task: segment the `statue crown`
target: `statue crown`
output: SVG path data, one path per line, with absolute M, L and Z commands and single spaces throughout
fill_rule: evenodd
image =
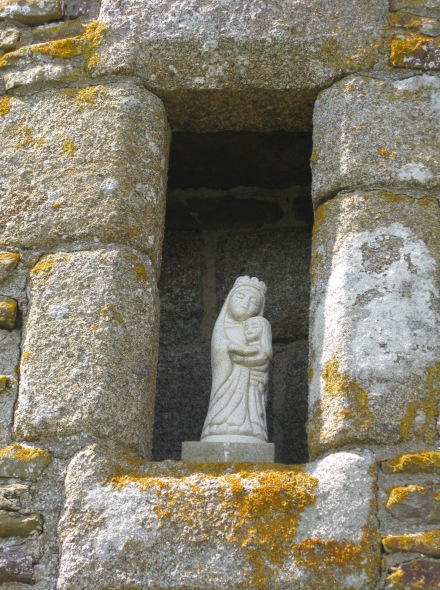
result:
M 250 286 L 258 290 L 265 296 L 267 289 L 266 284 L 262 281 L 255 277 L 241 276 L 236 279 L 234 286 Z

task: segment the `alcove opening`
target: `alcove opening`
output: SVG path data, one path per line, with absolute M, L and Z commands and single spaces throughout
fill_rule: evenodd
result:
M 307 418 L 307 387 L 309 272 L 313 212 L 310 194 L 311 186 L 310 158 L 312 150 L 312 134 L 279 132 L 267 133 L 227 132 L 210 134 L 174 133 L 171 145 L 162 271 L 159 286 L 161 301 L 161 323 L 153 450 L 153 460 L 180 459 L 182 440 L 199 440 L 208 407 L 211 385 L 210 344 L 213 326 L 226 296 L 238 275 L 256 276 L 268 286 L 265 315 L 272 325 L 274 354 L 271 370 L 267 414 L 270 440 L 276 443 L 276 461 L 284 463 L 301 463 L 308 460 L 305 425 Z

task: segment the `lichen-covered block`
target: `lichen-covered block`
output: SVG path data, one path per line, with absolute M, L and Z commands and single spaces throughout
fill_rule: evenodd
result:
M 436 590 L 439 588 L 440 572 L 440 561 L 432 559 L 417 559 L 408 562 L 402 563 L 398 566 L 393 568 L 386 580 L 385 590 Z
M 66 482 L 66 503 L 59 527 L 62 550 L 58 588 L 64 590 L 81 588 L 131 590 L 152 588 L 208 590 L 254 588 L 263 590 L 321 590 L 325 588 L 364 590 L 374 588 L 379 576 L 379 546 L 375 534 L 374 497 L 375 464 L 371 452 L 338 453 L 305 467 L 274 464 L 192 464 L 181 462 L 143 463 L 134 457 L 94 446 L 79 453 L 69 465 Z
M 61 0 L 0 0 L 0 19 L 12 19 L 31 26 L 42 24 L 62 17 Z
M 440 205 L 432 196 L 421 199 L 379 191 L 342 194 L 318 208 L 315 222 L 311 268 L 312 280 L 311 303 L 309 416 L 309 444 L 312 455 L 333 448 L 356 443 L 376 443 L 391 444 L 403 441 L 420 441 L 431 445 L 437 441 L 437 408 L 440 383 L 440 342 L 438 338 L 440 316 L 439 277 Z
M 431 71 L 440 71 L 440 36 L 434 37 L 418 33 L 407 33 L 395 35 L 390 42 L 390 65 L 400 68 L 414 68 Z
M 422 452 L 408 453 L 401 454 L 382 463 L 382 470 L 387 474 L 440 474 L 440 451 L 420 451 Z
M 115 440 L 139 451 L 149 458 L 153 419 L 159 314 L 155 272 L 149 259 L 128 249 L 101 249 L 93 251 L 64 252 L 43 256 L 30 273 L 30 310 L 26 320 L 20 368 L 20 387 L 14 422 L 15 435 L 19 440 L 46 441 L 60 452 L 98 438 Z
M 0 329 L 5 329 L 10 331 L 14 329 L 15 324 L 16 320 L 18 307 L 17 306 L 17 301 L 11 298 L 7 297 L 0 297 Z
M 395 81 L 382 80 L 365 77 L 348 77 L 323 92 L 316 102 L 314 117 L 314 138 L 312 194 L 316 206 L 325 200 L 334 196 L 341 190 L 387 187 L 391 190 L 401 191 L 418 189 L 432 191 L 440 188 L 440 162 L 438 156 L 438 144 L 440 129 L 439 111 L 440 97 L 440 79 L 433 76 L 423 75 Z
M 279 129 L 310 129 L 313 102 L 319 90 L 330 85 L 344 74 L 373 66 L 378 60 L 389 2 L 382 0 L 313 0 L 299 0 L 281 3 L 276 0 L 255 0 L 248 2 L 205 0 L 173 0 L 166 2 L 151 0 L 103 0 L 99 18 L 105 26 L 103 42 L 97 53 L 96 72 L 100 74 L 134 72 L 141 77 L 148 88 L 164 100 L 173 129 L 198 132 L 221 131 L 228 129 L 270 130 Z
M 15 268 L 20 260 L 20 254 L 12 252 L 0 252 L 0 283 L 8 279 L 12 272 Z
M 383 539 L 383 546 L 387 552 L 403 552 L 418 553 L 439 558 L 440 556 L 440 529 L 434 529 L 412 534 L 390 535 Z
M 429 483 L 425 485 L 416 484 L 401 486 L 394 486 L 387 491 L 387 496 L 386 508 L 391 514 L 396 519 L 403 522 L 421 524 L 440 524 L 440 484 L 436 485 Z
M 43 529 L 43 519 L 41 515 L 36 513 L 28 514 L 20 514 L 13 512 L 0 510 L 0 538 L 11 537 L 27 537 L 41 533 Z
M 21 97 L 4 96 L 0 101 L 2 108 L 0 119 L 1 152 L 0 247 L 6 249 L 52 249 L 58 244 L 72 241 L 129 244 L 148 254 L 155 265 L 159 266 L 162 243 L 169 135 L 165 114 L 161 101 L 134 82 L 125 81 L 119 83 L 78 88 L 55 89 Z
M 0 449 L 0 478 L 12 478 L 36 481 L 41 475 L 50 462 L 51 459 L 48 453 L 41 449 L 22 445 L 15 443 Z

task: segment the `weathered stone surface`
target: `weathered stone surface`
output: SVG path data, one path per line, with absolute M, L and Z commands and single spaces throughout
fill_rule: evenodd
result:
M 162 102 L 133 82 L 125 81 L 113 84 L 46 91 L 20 98 L 4 96 L 6 111 L 0 119 L 2 169 L 0 177 L 2 196 L 0 201 L 1 233 L 0 248 L 44 249 L 64 242 L 88 240 L 97 243 L 127 243 L 149 254 L 154 264 L 159 267 L 162 242 L 168 146 L 168 129 Z
M 7 51 L 11 51 L 17 48 L 20 40 L 20 30 L 16 27 L 12 27 L 4 28 L 0 26 L 0 50 Z
M 62 551 L 58 589 L 65 590 L 87 587 L 100 590 L 113 586 L 123 590 L 151 587 L 210 589 L 219 588 L 236 589 L 246 587 L 282 590 L 293 587 L 306 590 L 329 588 L 361 590 L 374 587 L 379 575 L 379 548 L 374 538 L 374 463 L 369 453 L 338 453 L 306 467 L 256 464 L 191 464 L 169 462 L 146 464 L 132 458 L 90 446 L 74 458 L 69 467 L 66 482 L 66 505 L 59 527 Z
M 44 451 L 40 449 L 14 443 L 4 448 L 0 449 L 0 477 L 9 478 L 15 478 L 33 481 L 38 479 L 51 460 L 49 455 Z
M 32 535 L 41 533 L 43 529 L 43 517 L 39 514 L 28 514 L 24 515 L 13 512 L 0 510 L 0 537 L 27 537 Z
M 413 523 L 440 524 L 440 485 L 415 485 L 405 486 L 396 486 L 389 490 L 386 507 L 393 516 L 401 521 L 407 521 Z
M 211 386 L 210 347 L 201 345 L 191 345 L 184 348 L 180 347 L 161 348 L 159 354 L 153 447 L 153 460 L 173 459 L 179 460 L 181 456 L 181 445 L 183 441 L 200 440 L 201 433 L 208 408 Z
M 13 484 L 9 484 L 5 486 L 0 486 L 0 494 L 6 498 L 18 499 L 23 496 L 27 496 L 28 489 L 29 489 L 27 485 L 15 483 Z
M 0 19 L 13 19 L 19 22 L 29 25 L 36 25 L 40 24 L 61 18 L 62 14 L 60 0 L 3 0 L 0 4 Z
M 274 357 L 272 367 L 272 382 L 273 410 L 273 439 L 276 449 L 276 461 L 284 463 L 304 463 L 308 460 L 306 426 L 308 411 L 308 341 L 303 340 L 286 345 L 279 345 L 274 347 Z
M 400 564 L 386 579 L 386 590 L 438 590 L 439 586 L 438 582 L 440 579 L 440 561 L 431 559 L 417 559 L 412 561 Z
M 440 557 L 440 529 L 435 530 L 431 530 L 413 534 L 409 534 L 389 536 L 382 540 L 384 548 L 388 552 L 403 552 L 420 553 L 434 557 Z
M 19 582 L 25 584 L 34 584 L 35 580 L 31 557 L 26 555 L 21 547 L 12 547 L 10 548 L 0 548 L 0 583 L 11 582 Z
M 243 443 L 184 441 L 182 444 L 182 461 L 201 463 L 240 462 L 274 463 L 275 447 L 273 443 Z
M 390 10 L 393 11 L 404 9 L 410 10 L 414 14 L 438 14 L 440 17 L 440 4 L 439 0 L 390 0 Z
M 408 30 L 432 37 L 440 34 L 440 21 L 438 18 L 434 18 L 414 15 L 410 12 L 402 10 L 397 12 L 390 12 L 388 19 L 388 23 L 390 27 Z
M 0 510 L 5 511 L 17 511 L 18 509 L 18 504 L 4 497 L 0 494 Z
M 309 284 L 308 271 L 310 260 L 310 235 L 304 230 L 289 230 L 289 231 L 231 234 L 220 239 L 217 254 L 217 300 L 219 308 L 223 303 L 227 293 L 237 276 L 244 274 L 258 277 L 268 285 L 268 291 L 266 299 L 265 315 L 272 326 L 273 340 L 284 339 L 300 340 L 308 337 Z
M 239 129 L 259 130 L 310 129 L 312 104 L 319 91 L 347 73 L 370 67 L 376 62 L 388 8 L 386 0 L 338 0 L 330 3 L 326 0 L 300 0 L 289 4 L 270 1 L 255 0 L 250 3 L 239 3 L 228 0 L 222 3 L 211 0 L 159 2 L 152 0 L 103 0 L 99 17 L 105 24 L 104 41 L 97 54 L 100 61 L 96 68 L 97 73 L 136 71 L 150 90 L 164 101 L 173 130 L 206 132 Z
M 174 345 L 186 342 L 192 342 L 198 333 L 203 315 L 202 286 L 202 243 L 199 235 L 194 232 L 172 232 L 166 232 L 164 243 L 163 254 L 164 261 L 159 286 L 161 309 L 161 320 L 160 339 L 162 345 Z
M 15 300 L 8 297 L 0 297 L 0 329 L 13 330 L 16 321 L 17 313 L 17 303 Z
M 393 37 L 390 43 L 390 65 L 400 68 L 415 68 L 430 71 L 440 71 L 440 36 L 434 37 L 416 33 L 408 33 L 406 34 L 400 34 Z
M 318 208 L 315 224 L 311 271 L 312 276 L 310 354 L 309 445 L 313 455 L 327 449 L 359 442 L 393 443 L 399 441 L 418 440 L 430 444 L 437 441 L 437 410 L 440 373 L 440 343 L 438 338 L 440 317 L 439 274 L 440 207 L 436 199 L 429 197 L 419 200 L 382 191 L 342 194 Z
M 0 282 L 5 281 L 11 274 L 13 270 L 17 265 L 20 259 L 20 255 L 16 253 L 8 252 L 0 252 Z
M 316 103 L 314 117 L 314 141 L 312 195 L 316 205 L 336 194 L 341 190 L 380 187 L 401 191 L 413 189 L 434 190 L 440 188 L 440 166 L 438 156 L 438 143 L 439 129 L 438 102 L 440 94 L 440 80 L 434 76 L 422 75 L 402 80 L 387 81 L 363 77 L 348 77 L 321 94 Z
M 125 248 L 44 255 L 31 272 L 31 304 L 26 323 L 26 333 L 22 347 L 20 388 L 14 423 L 15 435 L 19 440 L 53 441 L 59 450 L 62 445 L 83 445 L 85 441 L 97 438 L 109 438 L 134 448 L 149 457 L 153 417 L 159 314 L 155 274 L 150 259 Z
M 399 455 L 382 463 L 382 469 L 385 473 L 396 474 L 433 473 L 440 473 L 440 452 L 436 451 L 424 451 L 417 453 L 407 453 Z

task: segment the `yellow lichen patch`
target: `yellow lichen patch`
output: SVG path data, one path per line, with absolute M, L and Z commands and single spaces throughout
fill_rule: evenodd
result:
M 422 55 L 426 47 L 433 44 L 438 47 L 440 47 L 440 42 L 439 38 L 434 38 L 416 33 L 407 33 L 409 34 L 394 36 L 390 42 L 390 65 L 397 67 L 408 67 L 408 60 L 415 59 L 418 55 Z
M 52 270 L 54 263 L 53 258 L 49 256 L 45 256 L 43 255 L 34 267 L 30 270 L 30 274 L 36 277 L 43 278 L 47 278 L 50 274 Z
M 368 407 L 368 398 L 366 392 L 344 372 L 340 370 L 339 358 L 335 355 L 324 363 L 321 373 L 322 382 L 322 399 L 315 404 L 308 426 L 309 440 L 313 454 L 320 450 L 324 450 L 333 445 L 336 438 L 345 444 L 366 440 L 368 436 L 369 429 L 374 417 Z
M 21 125 L 15 125 L 10 128 L 9 133 L 10 137 L 16 139 L 15 143 L 13 143 L 13 147 L 17 149 L 21 148 L 25 148 L 34 145 L 32 146 L 42 147 L 44 144 L 44 140 L 41 138 L 37 138 L 32 135 L 30 130 L 27 126 Z
M 59 202 L 53 202 L 51 205 L 51 206 L 53 209 L 57 209 L 61 207 L 61 203 Z
M 440 385 L 440 362 L 428 367 L 426 379 L 420 383 L 415 399 L 407 404 L 405 415 L 401 420 L 399 424 L 399 434 L 403 440 L 411 440 L 416 439 L 421 440 L 428 444 L 434 444 L 437 434 L 436 424 L 437 420 Z
M 8 377 L 4 375 L 0 375 L 0 392 L 1 394 L 5 390 L 7 386 L 9 381 Z
M 410 13 L 406 12 L 390 12 L 388 16 L 388 27 L 401 27 L 410 30 L 417 31 L 423 26 L 430 25 L 434 26 L 438 25 L 438 21 L 436 19 L 414 15 Z
M 65 89 L 64 94 L 69 97 L 73 98 L 73 102 L 77 107 L 82 108 L 87 105 L 87 106 L 91 106 L 95 105 L 100 95 L 104 94 L 107 92 L 105 87 L 101 85 L 91 86 L 77 89 Z
M 73 142 L 68 140 L 66 140 L 62 142 L 62 151 L 65 156 L 70 157 L 74 156 L 76 149 Z
M 95 21 L 88 24 L 83 33 L 79 36 L 36 45 L 32 46 L 31 50 L 36 53 L 40 53 L 46 55 L 56 58 L 67 59 L 78 56 L 83 56 L 85 63 L 87 67 L 92 67 L 96 64 L 98 60 L 95 53 L 102 40 L 102 34 L 105 29 L 105 25 L 101 22 Z
M 6 95 L 5 95 L 0 98 L 0 115 L 3 116 L 7 115 L 10 111 L 11 110 L 10 103 L 10 98 Z
M 6 458 L 13 459 L 27 463 L 38 459 L 42 459 L 46 462 L 49 463 L 51 459 L 48 453 L 41 449 L 30 447 L 28 447 L 15 443 L 1 449 L 0 450 L 0 459 Z
M 5 271 L 10 271 L 16 267 L 20 259 L 20 254 L 11 252 L 0 252 L 0 270 Z
M 318 150 L 313 150 L 312 155 L 311 153 L 310 161 L 313 166 L 315 166 L 318 160 L 319 154 Z
M 388 149 L 384 147 L 378 147 L 377 150 L 378 154 L 383 158 L 388 160 L 397 158 L 397 153 L 393 152 Z
M 385 473 L 390 473 L 394 474 L 403 473 L 433 473 L 440 470 L 440 451 L 424 451 L 417 453 L 408 453 L 399 455 L 392 459 L 382 462 L 382 468 Z
M 326 588 L 340 588 L 342 575 L 349 576 L 359 576 L 360 571 L 364 571 L 365 575 L 371 580 L 377 579 L 380 569 L 379 551 L 373 550 L 372 543 L 378 535 L 364 527 L 362 531 L 362 537 L 359 544 L 354 544 L 346 540 L 322 540 L 318 538 L 310 538 L 292 546 L 292 554 L 295 560 L 295 565 L 313 572 L 313 578 L 308 586 L 311 590 Z
M 266 464 L 195 464 L 183 463 L 171 469 L 162 464 L 131 465 L 125 469 L 117 467 L 105 483 L 119 490 L 130 484 L 134 484 L 143 492 L 151 492 L 156 499 L 153 509 L 163 535 L 169 535 L 177 542 L 202 547 L 217 540 L 231 544 L 231 551 L 240 549 L 245 561 L 243 573 L 247 578 L 247 587 L 265 589 L 275 569 L 279 568 L 292 557 L 292 541 L 304 508 L 314 504 L 316 499 L 313 491 L 319 480 L 305 473 L 303 467 Z
M 418 485 L 410 485 L 406 486 L 396 486 L 392 488 L 388 491 L 388 499 L 386 505 L 387 509 L 404 501 L 410 494 L 416 493 L 425 496 L 430 491 L 426 487 Z
M 138 264 L 134 264 L 133 269 L 136 275 L 138 281 L 143 281 L 147 280 L 148 276 L 148 274 L 146 268 L 142 265 Z
M 412 552 L 425 554 L 434 557 L 440 557 L 440 530 L 436 529 L 413 534 L 408 534 L 385 537 L 382 542 L 384 547 L 387 552 Z
M 314 223 L 313 230 L 313 236 L 315 236 L 319 231 L 321 227 L 325 221 L 330 207 L 329 202 L 327 202 L 322 205 L 318 207 L 315 213 Z
M 23 361 L 27 361 L 30 357 L 31 356 L 29 352 L 28 351 L 24 351 L 22 354 L 21 359 Z
M 111 304 L 107 304 L 101 308 L 100 313 L 100 317 L 114 325 L 118 324 L 122 326 L 125 322 L 122 315 L 118 311 L 115 305 Z

